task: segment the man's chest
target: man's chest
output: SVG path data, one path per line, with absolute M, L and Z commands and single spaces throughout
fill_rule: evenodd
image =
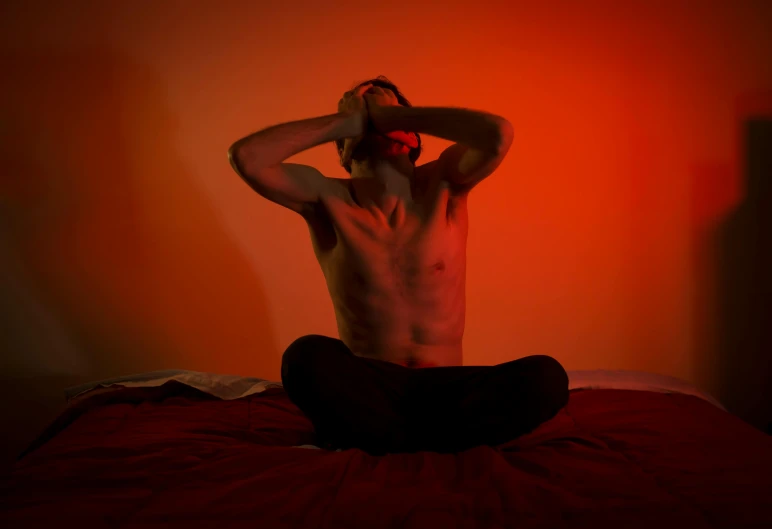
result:
M 466 224 L 448 213 L 448 197 L 439 196 L 423 202 L 387 204 L 388 208 L 363 207 L 342 202 L 327 204 L 316 222 L 308 222 L 316 255 L 328 280 L 336 284 L 342 281 L 363 286 L 374 282 L 407 285 L 423 285 L 436 284 L 463 273 L 465 266 Z
M 323 253 L 316 253 L 330 290 L 347 298 L 352 297 L 366 304 L 385 304 L 392 308 L 397 299 L 422 304 L 438 299 L 440 293 L 448 293 L 462 286 L 466 265 L 465 238 L 454 226 L 434 227 L 428 229 L 424 226 L 395 234 L 380 234 L 376 228 L 375 235 L 371 229 L 352 228 L 351 233 L 341 236 L 333 248 Z
M 385 258 L 389 256 L 395 258 L 402 256 L 408 259 L 423 259 L 433 254 L 442 253 L 465 242 L 466 236 L 465 212 L 459 211 L 447 189 L 439 189 L 411 200 L 394 197 L 385 197 L 360 204 L 350 200 L 342 200 L 335 197 L 322 201 L 323 217 L 329 226 L 325 233 L 317 233 L 312 229 L 312 236 L 334 237 L 335 242 L 330 241 L 316 246 Z

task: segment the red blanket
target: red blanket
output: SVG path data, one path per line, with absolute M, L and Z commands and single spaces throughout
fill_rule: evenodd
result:
M 678 529 L 772 527 L 772 438 L 695 396 L 624 390 L 575 390 L 566 409 L 532 433 L 496 448 L 480 447 L 453 456 L 426 452 L 373 457 L 357 450 L 334 452 L 294 446 L 314 443 L 313 427 L 279 388 L 237 400 L 223 401 L 174 382 L 158 388 L 111 389 L 74 404 L 1 482 L 0 527 L 159 528 L 424 528 L 615 528 Z

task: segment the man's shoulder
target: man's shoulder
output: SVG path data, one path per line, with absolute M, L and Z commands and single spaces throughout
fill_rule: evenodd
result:
M 420 166 L 416 168 L 416 180 L 421 183 L 424 193 L 430 196 L 435 196 L 436 191 L 442 189 L 450 190 L 449 205 L 454 208 L 462 207 L 465 203 L 466 193 L 457 193 L 452 183 L 448 180 L 446 172 L 447 168 L 441 159 L 437 159 Z
M 353 190 L 350 178 L 337 178 L 324 176 L 325 184 L 320 194 L 319 206 L 331 199 L 334 200 L 343 202 L 350 205 L 352 202 L 352 190 Z
M 439 158 L 415 167 L 415 174 L 417 177 L 421 177 L 425 179 L 441 179 L 442 175 L 442 171 Z

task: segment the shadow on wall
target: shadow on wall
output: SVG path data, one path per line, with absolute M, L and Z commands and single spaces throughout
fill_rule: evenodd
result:
M 738 208 L 734 210 L 717 230 L 713 241 L 716 263 L 717 344 L 713 391 L 728 410 L 760 429 L 772 434 L 772 301 L 772 119 L 750 119 L 744 123 L 743 133 L 745 180 L 745 196 Z
M 263 289 L 250 263 L 224 229 L 206 194 L 175 152 L 176 119 L 167 104 L 162 78 L 153 70 L 109 49 L 106 44 L 75 55 L 33 52 L 3 57 L 5 79 L 0 86 L 5 100 L 14 102 L 2 110 L 3 144 L 0 159 L 5 172 L 0 179 L 0 234 L 4 270 L 15 270 L 13 296 L 0 306 L 2 319 L 22 307 L 35 307 L 17 316 L 13 331 L 1 337 L 4 377 L 29 377 L 30 382 L 66 375 L 66 384 L 158 369 L 177 368 L 278 378 L 281 358 L 269 320 Z M 222 150 L 224 172 L 228 171 L 225 143 L 211 147 Z

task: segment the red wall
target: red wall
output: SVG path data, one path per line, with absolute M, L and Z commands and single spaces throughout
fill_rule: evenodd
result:
M 714 267 L 707 236 L 744 200 L 742 124 L 750 116 L 769 115 L 772 84 L 772 3 L 762 2 L 680 3 L 676 2 L 604 3 L 464 2 L 422 3 L 288 2 L 285 9 L 258 2 L 95 2 L 68 3 L 15 0 L 2 7 L 2 143 L 0 263 L 7 287 L 2 298 L 4 375 L 43 385 L 57 377 L 81 381 L 169 367 L 278 378 L 281 352 L 297 335 L 336 332 L 333 312 L 301 218 L 254 195 L 229 167 L 225 151 L 234 140 L 271 124 L 334 112 L 340 95 L 355 82 L 384 73 L 417 105 L 472 107 L 505 115 L 516 127 L 516 141 L 501 169 L 475 191 L 470 204 L 468 311 L 464 364 L 492 364 L 531 354 L 552 354 L 569 369 L 636 369 L 678 376 L 709 390 L 716 387 Z M 331 145 L 295 157 L 333 176 L 344 176 Z M 436 156 L 447 143 L 427 137 L 422 162 Z

